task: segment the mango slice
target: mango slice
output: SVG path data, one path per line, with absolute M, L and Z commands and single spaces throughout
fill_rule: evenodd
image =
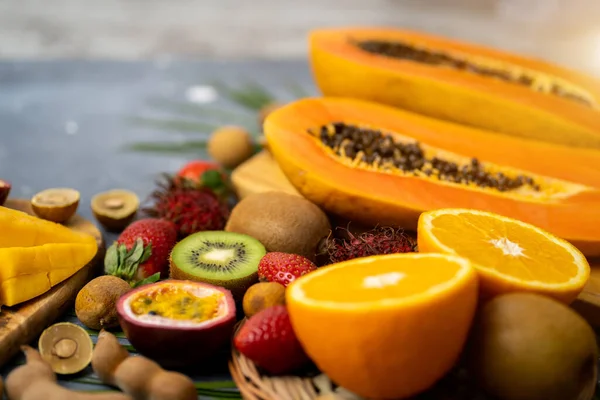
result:
M 34 298 L 46 292 L 59 283 L 70 277 L 92 260 L 96 253 L 98 248 L 96 240 L 93 236 L 72 230 L 62 225 L 40 219 L 23 212 L 0 206 L 0 305 L 12 306 Z

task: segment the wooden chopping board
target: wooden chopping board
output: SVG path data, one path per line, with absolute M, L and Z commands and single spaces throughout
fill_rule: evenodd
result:
M 288 180 L 268 150 L 263 150 L 239 166 L 232 172 L 231 177 L 232 183 L 237 194 L 240 199 L 252 194 L 257 193 L 274 190 L 283 191 L 292 194 L 301 195 Z
M 104 257 L 105 250 L 102 234 L 92 222 L 76 214 L 65 225 L 76 231 L 88 233 L 96 238 L 98 245 L 98 251 L 93 260 L 81 269 L 74 275 L 54 287 L 49 291 L 24 303 L 11 307 L 2 307 L 0 314 L 0 365 L 4 364 L 12 357 L 19 352 L 19 347 L 24 344 L 28 344 L 38 336 L 41 332 L 58 318 L 72 305 L 78 291 L 89 281 L 96 271 L 96 267 Z M 34 215 L 28 200 L 14 199 L 9 199 L 4 206 Z
M 256 193 L 273 190 L 278 190 L 293 194 L 299 195 L 298 191 L 294 188 L 285 176 L 272 156 L 266 149 L 253 157 L 235 169 L 232 174 L 232 180 L 234 187 L 238 192 L 240 198 Z M 600 328 L 600 260 L 589 260 L 592 267 L 590 278 L 584 290 L 572 306 L 581 314 L 593 325 Z

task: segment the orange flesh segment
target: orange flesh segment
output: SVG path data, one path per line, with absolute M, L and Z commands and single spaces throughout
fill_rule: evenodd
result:
M 302 286 L 303 293 L 310 300 L 343 303 L 365 303 L 393 299 L 401 299 L 424 293 L 437 285 L 445 283 L 454 278 L 461 268 L 457 263 L 449 261 L 443 258 L 425 258 L 396 259 L 379 259 L 373 263 L 361 262 L 330 270 L 321 279 L 307 280 Z
M 547 283 L 563 283 L 578 275 L 578 269 L 576 261 L 571 253 L 547 237 L 520 225 L 483 215 L 465 214 L 458 215 L 446 214 L 437 216 L 433 219 L 431 233 L 443 244 L 455 250 L 457 254 L 469 259 L 483 268 L 492 269 L 500 273 L 528 281 L 541 281 Z

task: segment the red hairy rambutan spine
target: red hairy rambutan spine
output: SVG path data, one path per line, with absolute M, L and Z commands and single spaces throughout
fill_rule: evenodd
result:
M 230 213 L 230 208 L 220 197 L 207 187 L 200 188 L 186 184 L 185 180 L 175 180 L 166 175 L 165 181 L 157 183 L 158 187 L 150 196 L 153 201 L 153 205 L 144 209 L 147 215 L 172 221 L 178 229 L 178 237 L 182 238 L 196 232 L 211 230 L 223 230 Z
M 402 231 L 404 230 L 391 227 L 377 227 L 372 230 L 356 235 L 355 235 L 345 228 L 337 228 L 344 231 L 346 238 L 334 238 L 330 236 L 323 239 L 319 247 L 320 264 L 323 265 L 345 261 L 356 258 L 385 254 L 404 253 L 416 251 L 416 242 Z

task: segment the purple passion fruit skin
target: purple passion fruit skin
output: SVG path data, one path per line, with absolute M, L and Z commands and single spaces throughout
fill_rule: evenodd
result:
M 0 206 L 3 206 L 7 199 L 10 193 L 11 189 L 11 184 L 8 182 L 0 179 Z
M 234 300 L 229 290 L 205 283 L 179 280 L 166 280 L 151 284 L 144 285 L 127 293 L 120 298 L 117 304 L 117 309 L 120 325 L 128 339 L 138 352 L 154 360 L 166 368 L 173 368 L 199 365 L 212 357 L 229 343 L 236 320 L 236 310 Z

